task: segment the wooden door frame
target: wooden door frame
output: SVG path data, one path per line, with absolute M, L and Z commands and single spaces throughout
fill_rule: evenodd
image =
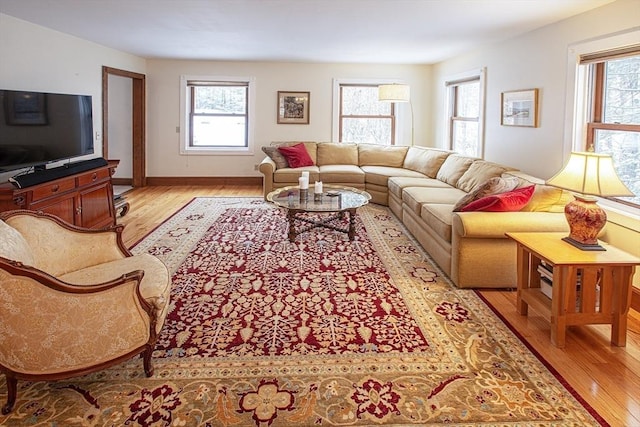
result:
M 108 158 L 108 80 L 110 75 L 125 77 L 132 79 L 132 156 L 133 174 L 131 185 L 134 187 L 142 187 L 146 186 L 146 161 L 145 156 L 146 134 L 146 75 L 114 68 L 102 66 L 102 115 L 103 157 Z

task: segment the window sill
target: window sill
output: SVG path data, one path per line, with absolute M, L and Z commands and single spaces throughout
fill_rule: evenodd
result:
M 603 199 L 599 199 L 598 204 L 607 212 L 607 220 L 628 229 L 640 232 L 640 209 Z

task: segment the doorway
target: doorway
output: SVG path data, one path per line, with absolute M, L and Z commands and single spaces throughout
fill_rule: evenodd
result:
M 145 144 L 146 114 L 145 115 L 146 95 L 145 89 L 146 85 L 145 75 L 123 70 L 102 66 L 102 112 L 103 156 L 109 160 L 109 113 L 110 103 L 109 80 L 115 76 L 127 80 L 125 85 L 118 85 L 118 93 L 124 89 L 131 92 L 131 102 L 123 102 L 123 110 L 130 113 L 131 119 L 130 124 L 126 117 L 119 117 L 113 113 L 114 120 L 127 121 L 121 126 L 130 130 L 130 150 L 117 149 L 119 156 L 128 151 L 130 158 L 120 160 L 129 172 L 130 177 L 113 179 L 114 184 L 129 185 L 136 187 L 146 186 Z M 122 142 L 127 145 L 128 141 Z

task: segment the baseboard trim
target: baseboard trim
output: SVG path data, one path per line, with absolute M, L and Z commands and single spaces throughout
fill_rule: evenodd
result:
M 146 184 L 149 186 L 178 186 L 191 185 L 195 186 L 200 185 L 224 185 L 247 186 L 251 186 L 262 185 L 262 177 L 147 177 Z
M 125 185 L 132 186 L 132 178 L 112 178 L 112 184 L 115 185 Z
M 636 311 L 640 312 L 640 289 L 635 287 L 632 290 L 631 304 L 631 308 Z

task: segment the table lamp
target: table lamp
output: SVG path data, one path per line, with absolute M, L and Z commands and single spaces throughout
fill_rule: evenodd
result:
M 411 144 L 413 147 L 414 139 L 414 124 L 413 109 L 410 98 L 410 86 L 405 84 L 384 84 L 378 86 L 378 100 L 383 102 L 400 103 L 409 103 L 411 114 Z
M 622 197 L 634 195 L 621 181 L 616 173 L 611 156 L 592 152 L 572 152 L 568 161 L 561 171 L 547 181 L 547 184 L 574 192 L 575 199 L 565 206 L 565 215 L 570 228 L 569 236 L 561 239 L 583 250 L 600 251 L 606 250 L 598 242 L 597 236 L 606 223 L 607 218 L 606 213 L 597 203 L 596 196 Z

